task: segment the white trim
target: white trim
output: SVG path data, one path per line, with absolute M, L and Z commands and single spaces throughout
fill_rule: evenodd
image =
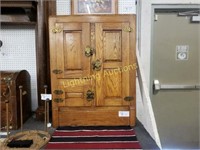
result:
M 152 137 L 155 141 L 161 150 L 161 144 L 158 132 L 156 123 L 154 114 L 153 112 L 151 100 L 149 96 L 150 95 L 149 92 L 146 82 L 143 69 L 140 56 L 139 57 L 137 52 L 136 56 L 137 54 L 138 70 L 138 77 L 139 83 L 141 83 L 142 85 L 138 84 L 140 85 L 141 94 L 142 92 L 141 96 L 143 103 L 147 105 L 147 110 L 146 110 L 147 112 L 143 114 L 148 115 L 146 114 L 150 115 L 147 117 L 151 120 L 148 122 L 147 122 L 143 120 L 144 121 L 143 124 L 146 129 L 151 135 Z M 153 135 L 151 134 L 152 132 L 153 134 Z M 141 109 L 140 111 L 142 111 Z
M 200 1 L 198 0 L 151 0 L 151 2 L 149 3 L 156 4 L 200 4 Z

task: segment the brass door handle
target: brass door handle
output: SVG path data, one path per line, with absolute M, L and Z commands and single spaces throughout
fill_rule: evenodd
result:
M 89 57 L 93 55 L 94 51 L 94 49 L 93 49 L 89 46 L 88 45 L 85 49 L 85 56 Z
M 94 100 L 94 92 L 90 90 L 88 90 L 86 94 L 86 99 L 89 101 Z
M 101 69 L 101 65 L 102 65 L 100 60 L 97 60 L 92 63 L 93 69 L 93 70 L 100 71 Z

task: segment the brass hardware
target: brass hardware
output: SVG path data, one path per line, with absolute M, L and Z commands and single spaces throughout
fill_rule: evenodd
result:
M 63 31 L 60 27 L 54 27 L 52 30 L 53 33 L 59 33 Z
M 132 101 L 134 98 L 135 97 L 129 96 L 128 96 L 123 99 L 126 101 Z
M 85 56 L 89 57 L 93 55 L 94 51 L 94 49 L 93 49 L 89 46 L 88 45 L 85 49 Z
M 61 98 L 56 98 L 55 97 L 54 102 L 59 103 L 63 102 L 64 100 Z
M 62 95 L 63 93 L 63 91 L 61 90 L 54 90 L 54 94 L 58 95 Z
M 9 75 L 1 79 L 1 81 L 7 83 L 5 84 L 10 85 L 11 81 L 12 83 L 13 74 Z
M 123 31 L 128 32 L 132 32 L 134 30 L 130 27 L 124 27 Z
M 61 70 L 56 69 L 54 70 L 53 71 L 54 74 L 60 74 L 64 72 Z
M 97 60 L 92 63 L 93 67 L 93 70 L 100 71 L 101 69 L 101 61 L 99 60 Z
M 22 95 L 26 95 L 27 93 L 27 91 L 23 91 L 22 94 Z
M 88 90 L 86 94 L 86 99 L 89 101 L 94 100 L 94 92 L 90 90 Z

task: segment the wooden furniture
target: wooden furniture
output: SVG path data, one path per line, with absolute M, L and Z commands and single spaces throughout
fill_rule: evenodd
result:
M 22 87 L 23 93 L 22 92 L 23 96 L 22 95 L 23 103 L 22 107 L 23 111 L 23 122 L 25 122 L 31 115 L 31 98 L 30 81 L 30 77 L 29 73 L 25 70 L 20 70 L 22 71 L 0 71 L 1 77 L 1 129 L 7 128 L 6 127 L 6 106 L 5 101 L 8 100 L 9 102 L 9 108 L 8 112 L 9 124 L 10 129 L 17 129 L 21 126 L 20 107 L 20 95 L 19 86 L 24 86 Z
M 62 16 L 50 17 L 49 22 L 50 48 L 51 83 L 51 88 L 53 96 L 52 104 L 53 127 L 68 125 L 73 126 L 81 125 L 85 126 L 94 125 L 103 125 L 107 126 L 128 125 L 134 126 L 136 118 L 135 77 L 136 68 L 135 43 L 135 15 L 99 15 L 97 16 Z

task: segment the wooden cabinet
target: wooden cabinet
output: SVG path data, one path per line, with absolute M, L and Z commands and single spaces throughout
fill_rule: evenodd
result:
M 136 110 L 135 105 L 136 101 L 135 94 L 135 74 L 136 70 L 135 43 L 135 15 L 112 15 L 100 16 L 64 16 L 50 17 L 49 22 L 50 48 L 51 86 L 53 97 L 52 101 L 53 127 L 70 125 L 73 126 L 81 125 L 85 126 L 90 125 L 128 125 L 135 126 Z

